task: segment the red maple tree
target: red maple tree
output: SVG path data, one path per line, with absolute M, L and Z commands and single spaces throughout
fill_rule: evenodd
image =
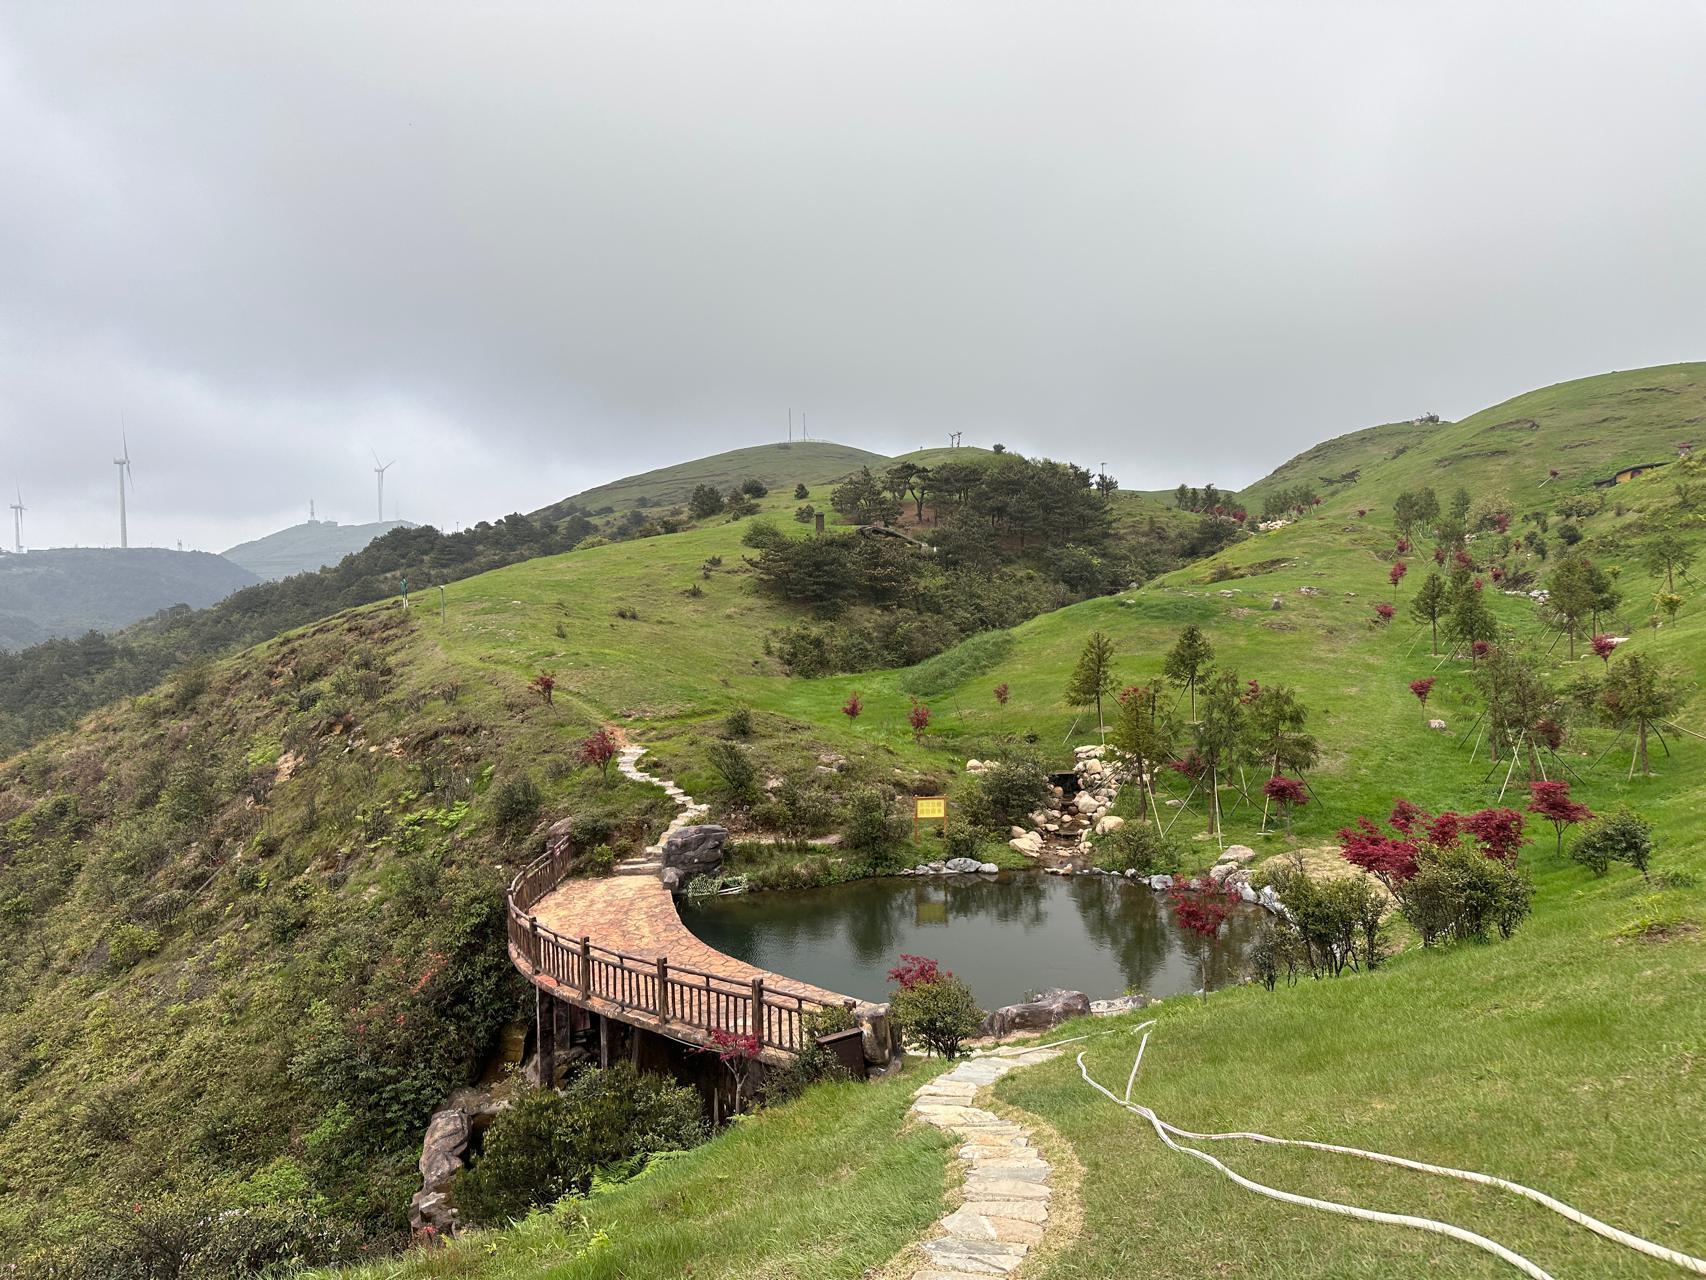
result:
M 1004 707 L 1008 701 L 1010 690 L 1007 682 L 1002 682 L 994 687 L 993 694 L 998 704 Z
M 1422 707 L 1424 719 L 1426 718 L 1426 706 L 1431 690 L 1436 682 L 1436 677 L 1429 676 L 1412 681 L 1409 685 L 1409 689 L 1418 699 Z
M 619 752 L 619 744 L 614 734 L 605 728 L 601 728 L 580 743 L 577 756 L 580 763 L 599 767 L 603 782 L 607 784 L 610 763 Z
M 1237 889 L 1204 879 L 1175 880 L 1168 892 L 1175 922 L 1198 938 L 1198 974 L 1202 999 L 1207 1000 L 1216 939 L 1225 921 L 1240 901 Z
M 556 678 L 553 672 L 541 671 L 530 682 L 529 687 L 539 694 L 543 702 L 547 705 L 552 705 Z
M 930 723 L 931 713 L 928 706 L 914 699 L 908 714 L 908 722 L 912 729 L 915 741 L 921 741 L 924 733 Z
M 1530 783 L 1531 798 L 1527 810 L 1553 823 L 1557 838 L 1557 852 L 1561 855 L 1563 830 L 1567 827 L 1580 822 L 1592 820 L 1594 814 L 1588 805 L 1571 800 L 1569 782 L 1560 781 L 1536 781 Z
M 1608 665 L 1609 659 L 1617 647 L 1619 642 L 1616 638 L 1608 634 L 1597 634 L 1592 637 L 1591 646 L 1593 653 L 1601 658 L 1604 663 Z
M 1374 605 L 1374 610 L 1380 623 L 1385 624 L 1390 622 L 1395 615 L 1395 608 L 1391 603 L 1381 602 Z
M 853 690 L 841 708 L 841 712 L 851 720 L 856 720 L 863 710 L 863 703 L 857 691 Z
M 1394 563 L 1389 570 L 1389 581 L 1396 591 L 1402 580 L 1408 572 L 1408 565 L 1401 560 Z

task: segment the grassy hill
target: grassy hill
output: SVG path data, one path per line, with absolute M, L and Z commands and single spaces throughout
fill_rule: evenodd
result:
M 365 524 L 343 525 L 331 520 L 311 520 L 235 546 L 222 553 L 224 558 L 246 569 L 262 580 L 275 580 L 337 564 L 346 556 L 360 551 L 375 539 L 397 528 L 413 528 L 418 526 L 402 521 L 370 522 Z
M 259 580 L 251 571 L 211 553 L 177 551 L 161 548 L 57 548 L 16 555 L 0 555 L 0 650 L 19 649 L 51 638 L 77 636 L 91 630 L 112 630 L 180 603 L 199 609 Z
M 694 794 L 715 794 L 707 748 L 734 707 L 754 711 L 749 751 L 762 772 L 808 777 L 823 750 L 849 758 L 842 785 L 940 789 L 965 800 L 964 760 L 1030 737 L 1057 760 L 1094 731 L 1061 695 L 1086 634 L 1102 628 L 1116 641 L 1119 684 L 1153 678 L 1181 625 L 1198 623 L 1238 677 L 1297 688 L 1325 751 L 1293 836 L 1320 847 L 1359 814 L 1383 815 L 1400 793 L 1431 808 L 1491 805 L 1501 780 L 1464 740 L 1426 730 L 1408 682 L 1437 674 L 1430 712 L 1465 730 L 1477 707 L 1467 662 L 1436 658 L 1413 622 L 1375 623 L 1371 604 L 1391 598 L 1389 498 L 1429 474 L 1539 507 L 1568 488 L 1518 488 L 1550 456 L 1583 458 L 1572 484 L 1663 435 L 1672 420 L 1644 386 L 1671 385 L 1679 413 L 1703 366 L 1578 382 L 1510 402 L 1541 421 L 1528 452 L 1438 453 L 1440 431 L 1464 443 L 1510 417 L 1509 404 L 1440 429 L 1396 457 L 1375 459 L 1310 517 L 1131 591 L 1058 610 L 908 669 L 806 680 L 786 677 L 763 636 L 798 616 L 755 593 L 737 522 L 533 560 L 448 585 L 444 612 L 374 605 L 297 632 L 101 714 L 0 767 L 0 899 L 13 930 L 0 941 L 1 1250 L 101 1228 L 135 1193 L 207 1182 L 230 1196 L 319 1196 L 345 1211 L 391 1205 L 409 1185 L 411 1128 L 449 1087 L 479 1068 L 518 997 L 488 932 L 503 875 L 535 851 L 544 822 L 573 814 L 589 864 L 640 843 L 663 822 L 659 793 L 574 767 L 572 744 L 599 722 L 618 724 Z M 1549 831 L 1522 855 L 1537 884 L 1535 916 L 1511 941 L 1403 952 L 1373 974 L 1168 1003 L 1139 1091 L 1172 1121 L 1348 1142 L 1515 1176 L 1646 1235 L 1701 1253 L 1706 1178 L 1686 1138 L 1706 1108 L 1698 1061 L 1706 1020 L 1699 936 L 1706 913 L 1706 742 L 1676 735 L 1652 779 L 1630 778 L 1609 730 L 1574 725 L 1562 754 L 1587 777 L 1577 794 L 1601 811 L 1626 800 L 1656 821 L 1663 878 L 1647 885 L 1625 870 L 1599 880 L 1552 852 Z M 886 1247 L 934 1215 L 944 1151 L 901 1133 L 898 1099 L 875 1089 L 855 1104 L 817 1093 L 672 1162 L 667 1172 L 570 1211 L 372 1276 L 674 1276 L 790 1275 L 857 1276 L 887 1253 L 869 1245 L 864 1195 L 799 1196 L 833 1172 L 857 1184 L 889 1152 L 912 1204 L 884 1202 L 877 1237 Z M 1466 1247 L 1258 1202 L 1084 1091 L 1069 1060 L 1010 1078 L 1000 1092 L 1059 1129 L 1084 1165 L 1084 1228 L 1052 1271 L 1077 1276 L 1500 1274 Z M 1221 1151 L 1238 1169 L 1303 1191 L 1450 1217 L 1511 1243 L 1562 1274 L 1663 1274 L 1505 1199 L 1283 1151 Z M 1706 545 L 1706 529 L 1662 471 L 1637 479 L 1584 525 L 1584 547 L 1622 572 L 1618 633 L 1669 667 L 1701 670 L 1706 616 L 1693 600 L 1673 625 L 1650 629 L 1643 547 L 1661 530 Z M 1558 680 L 1594 673 L 1597 658 L 1566 662 L 1526 597 L 1495 595 L 1500 620 L 1540 649 Z M 1130 1036 L 1091 1041 L 1091 1066 L 1106 1079 L 1130 1067 Z M 1633 443 L 1584 442 L 1611 404 L 1623 406 Z M 1279 851 L 1248 808 L 1229 814 L 1227 837 Z M 929 736 L 916 743 L 904 715 L 916 695 L 934 710 Z M 717 1223 L 789 1224 L 720 1246 Z M 762 504 L 793 536 L 791 488 Z M 1679 720 L 1706 733 L 1706 700 L 1696 688 Z M 552 706 L 526 689 L 541 669 L 559 679 Z M 854 722 L 839 709 L 855 688 L 867 710 Z
M 559 518 L 574 508 L 590 514 L 636 507 L 683 505 L 698 485 L 710 485 L 724 491 L 746 479 L 756 479 L 774 490 L 804 482 L 809 486 L 838 480 L 862 466 L 876 467 L 889 462 L 885 456 L 850 446 L 820 441 L 771 443 L 734 450 L 634 475 L 572 495 L 533 514 L 540 517 Z
M 1303 482 L 1315 485 L 1322 494 L 1371 508 L 1390 503 L 1399 492 L 1431 484 L 1443 498 L 1460 484 L 1482 494 L 1503 493 L 1522 511 L 1551 505 L 1560 492 L 1583 491 L 1627 465 L 1674 460 L 1679 442 L 1706 439 L 1706 363 L 1683 363 L 1573 380 L 1514 397 L 1454 423 L 1394 423 L 1353 433 L 1320 444 L 1291 460 L 1239 496 L 1255 510 L 1270 489 Z

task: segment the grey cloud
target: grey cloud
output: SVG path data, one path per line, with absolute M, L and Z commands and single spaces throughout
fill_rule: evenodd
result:
M 788 404 L 807 407 L 817 433 L 885 451 L 964 438 L 1108 464 L 1128 486 L 1244 482 L 1318 438 L 1431 408 L 1452 416 L 1550 380 L 1706 353 L 1701 51 L 1706 24 L 1698 5 L 1062 4 L 35 5 L 0 14 L 0 486 L 23 483 L 35 542 L 111 542 L 112 452 L 123 412 L 137 461 L 139 537 L 217 548 L 298 517 L 312 496 L 328 516 L 371 518 L 371 447 L 403 459 L 387 481 L 405 517 L 449 524 L 536 506 L 607 477 L 780 435 Z

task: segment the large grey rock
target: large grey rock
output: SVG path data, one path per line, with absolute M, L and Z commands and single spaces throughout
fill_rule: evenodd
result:
M 981 868 L 981 862 L 977 859 L 966 857 L 956 857 L 947 860 L 945 864 L 945 870 L 954 873 L 977 873 Z
M 681 827 L 665 839 L 661 858 L 664 868 L 678 868 L 694 874 L 720 865 L 729 832 L 724 826 L 713 824 L 700 824 Z
M 1091 1002 L 1091 1012 L 1096 1016 L 1114 1016 L 1146 1007 L 1151 1002 L 1147 996 L 1136 994 Z
M 1220 861 L 1228 861 L 1243 865 L 1250 863 L 1257 856 L 1255 851 L 1248 846 L 1240 844 L 1234 844 L 1227 847 L 1220 856 Z
M 411 1199 L 410 1212 L 411 1227 L 418 1232 L 429 1228 L 444 1234 L 455 1228 L 455 1210 L 449 1206 L 446 1191 L 453 1176 L 464 1167 L 464 1157 L 472 1130 L 468 1112 L 459 1107 L 450 1107 L 435 1113 L 428 1125 L 418 1166 L 422 1177 L 422 1189 Z
M 1072 1017 L 1091 1013 L 1090 999 L 1082 992 L 1051 989 L 1042 993 L 1037 1000 L 1003 1007 L 993 1011 L 986 1017 L 982 1030 L 985 1035 L 1000 1037 L 1019 1031 L 1046 1030 Z
M 880 1066 L 890 1062 L 894 1055 L 894 1037 L 889 1004 L 860 1004 L 854 1011 L 862 1033 L 862 1044 L 866 1062 L 874 1066 Z

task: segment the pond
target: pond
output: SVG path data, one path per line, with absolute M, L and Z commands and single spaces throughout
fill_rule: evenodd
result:
M 1080 990 L 1099 1000 L 1137 991 L 1156 998 L 1198 989 L 1195 942 L 1173 925 L 1163 894 L 1110 877 L 1050 875 L 1022 870 L 991 875 L 872 878 L 814 890 L 767 892 L 680 902 L 681 920 L 702 941 L 755 966 L 866 1000 L 886 1000 L 891 986 L 886 976 L 900 953 L 927 955 L 965 979 L 987 1009 L 1016 1002 L 1049 986 Z M 1243 956 L 1263 912 L 1250 907 L 1236 912 L 1216 942 L 1216 985 L 1243 971 Z

